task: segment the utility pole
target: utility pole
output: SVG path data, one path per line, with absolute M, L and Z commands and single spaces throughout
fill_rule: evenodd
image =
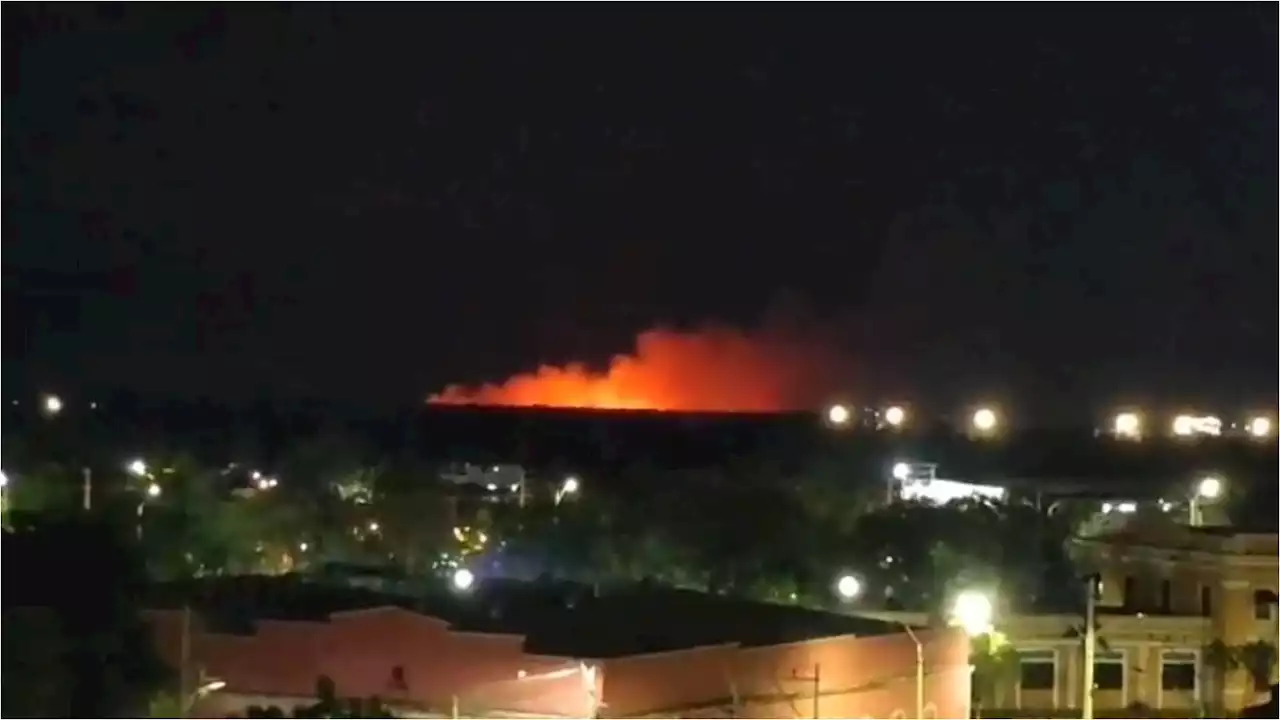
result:
M 1086 578 L 1086 603 L 1083 657 L 1081 712 L 1082 720 L 1093 720 L 1094 714 L 1095 660 L 1097 639 L 1096 634 L 1096 607 L 1099 579 L 1097 575 L 1091 575 Z
M 189 605 L 184 605 L 182 612 L 179 660 L 179 695 L 182 717 L 189 716 L 188 699 L 192 692 L 189 682 L 189 671 L 191 651 L 191 611 Z
M 815 664 L 812 675 L 806 677 L 797 674 L 793 671 L 792 679 L 799 681 L 807 681 L 812 683 L 812 716 L 815 720 L 821 717 L 820 712 L 821 673 L 820 664 Z
M 915 645 L 915 718 L 924 718 L 925 695 L 925 664 L 923 644 L 914 631 L 909 625 L 903 624 L 903 628 Z
M 82 495 L 83 509 L 87 512 L 91 510 L 92 506 L 92 472 L 90 468 L 86 466 L 82 468 Z

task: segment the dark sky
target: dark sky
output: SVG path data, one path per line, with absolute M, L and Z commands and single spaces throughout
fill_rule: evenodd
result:
M 842 11 L 629 13 L 624 11 L 439 13 L 441 5 L 345 6 L 4 6 L 4 371 L 6 387 L 116 388 L 240 399 L 255 395 L 411 402 L 449 382 L 496 379 L 543 362 L 608 357 L 652 324 L 715 321 L 750 327 L 779 302 L 833 323 L 857 362 L 850 384 L 933 397 L 995 389 L 1031 403 L 1105 402 L 1121 393 L 1168 400 L 1274 401 L 1277 373 L 1277 4 L 1027 6 L 1021 12 L 857 3 Z

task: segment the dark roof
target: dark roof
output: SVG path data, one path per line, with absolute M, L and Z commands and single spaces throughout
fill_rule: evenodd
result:
M 753 646 L 785 643 L 850 634 L 868 636 L 898 632 L 894 623 L 784 605 L 766 604 L 656 586 L 634 586 L 597 593 L 582 585 L 487 581 L 462 596 L 441 591 L 413 597 L 311 582 L 297 576 L 221 578 L 183 586 L 169 585 L 157 588 L 148 605 L 153 608 L 175 608 L 186 602 L 207 618 L 212 630 L 251 633 L 254 621 L 266 619 L 323 621 L 335 612 L 392 605 L 447 621 L 458 631 L 524 634 L 529 653 L 600 658 L 660 652 L 729 643 Z

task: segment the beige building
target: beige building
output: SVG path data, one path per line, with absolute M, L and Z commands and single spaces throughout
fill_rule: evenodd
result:
M 1096 652 L 1094 705 L 1096 716 L 1190 717 L 1217 716 L 1266 700 L 1266 691 L 1258 690 L 1249 669 L 1222 662 L 1225 654 L 1241 655 L 1239 648 L 1261 641 L 1269 643 L 1273 654 L 1278 641 L 1276 595 L 1280 564 L 1277 551 L 1280 535 L 1232 533 L 1221 529 L 1196 529 L 1170 522 L 1167 517 L 1119 516 L 1113 525 L 1071 544 L 1082 573 L 1097 572 L 1103 583 L 1097 618 L 1099 644 Z M 997 618 L 997 629 L 1017 651 L 1017 665 L 1000 671 L 983 713 L 987 717 L 1078 717 L 1083 691 L 1082 615 L 1017 615 Z M 923 615 L 875 613 L 877 617 L 915 623 L 924 622 Z M 1271 682 L 1275 682 L 1275 665 L 1271 663 Z

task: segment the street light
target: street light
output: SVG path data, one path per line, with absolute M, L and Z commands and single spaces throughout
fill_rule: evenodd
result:
M 1269 437 L 1272 432 L 1272 422 L 1270 418 L 1265 416 L 1258 416 L 1251 419 L 1248 426 L 1248 434 L 1254 438 L 1261 439 Z
M 899 428 L 906 422 L 906 412 L 903 407 L 894 405 L 887 408 L 884 412 L 884 420 L 890 427 Z
M 850 601 L 859 597 L 863 591 L 862 583 L 856 576 L 849 574 L 845 574 L 838 578 L 836 584 L 836 591 L 841 600 Z
M 554 497 L 554 504 L 559 505 L 565 496 L 576 494 L 580 488 L 580 482 L 576 476 L 569 476 L 563 482 L 556 491 Z
M 1202 526 L 1204 522 L 1203 513 L 1203 505 L 1207 502 L 1211 503 L 1216 501 L 1222 496 L 1225 489 L 1225 484 L 1219 477 L 1210 475 L 1202 478 L 1197 482 L 1189 502 L 1189 524 L 1193 527 Z
M 842 404 L 837 403 L 829 407 L 826 414 L 827 420 L 832 426 L 839 427 L 843 427 L 849 424 L 852 414 L 848 407 Z
M 473 586 L 475 581 L 474 573 L 466 568 L 459 568 L 453 574 L 451 580 L 452 585 L 455 590 L 463 592 L 470 590 Z
M 136 477 L 146 477 L 148 473 L 148 467 L 145 461 L 139 458 L 131 461 L 127 464 L 126 468 L 128 472 Z
M 974 412 L 971 419 L 971 425 L 973 430 L 982 435 L 989 435 L 995 432 L 999 423 L 999 418 L 996 411 L 989 407 L 981 407 Z
M 904 481 L 910 478 L 911 472 L 911 468 L 909 464 L 905 462 L 896 462 L 892 467 L 891 473 L 893 478 L 899 481 Z
M 952 622 L 963 629 L 971 637 L 978 636 L 988 633 L 993 629 L 994 605 L 991 598 L 988 594 L 974 590 L 966 590 L 957 595 L 953 604 L 951 612 Z
M 54 394 L 47 394 L 42 397 L 41 404 L 42 409 L 45 414 L 50 417 L 56 416 L 63 410 L 64 404 L 60 397 Z
M 1135 412 L 1126 412 L 1117 413 L 1113 421 L 1113 432 L 1116 437 L 1129 440 L 1136 440 L 1140 438 L 1142 422 L 1139 414 Z

